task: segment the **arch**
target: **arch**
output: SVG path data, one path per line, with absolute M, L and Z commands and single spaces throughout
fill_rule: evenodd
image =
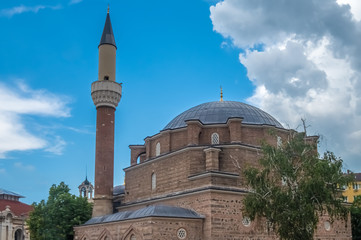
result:
M 8 212 L 6 216 L 6 219 L 10 221 L 12 221 L 12 219 L 14 216 L 12 212 Z
M 124 234 L 122 238 L 120 239 L 123 240 L 134 240 L 130 238 L 132 237 L 132 236 L 136 238 L 136 240 L 143 240 L 142 234 L 132 225 L 131 225 Z
M 14 240 L 23 240 L 24 238 L 24 234 L 21 228 L 19 228 L 15 230 L 14 235 Z
M 153 172 L 151 176 L 151 189 L 154 190 L 156 189 L 156 174 Z
M 87 234 L 83 234 L 81 238 L 79 239 L 82 240 L 90 240 L 90 238 Z
M 142 155 L 145 155 L 146 153 L 147 152 L 142 152 L 138 154 L 136 158 L 136 164 L 138 164 L 142 162 Z
M 157 142 L 156 147 L 156 151 L 155 155 L 158 156 L 160 155 L 161 149 L 160 142 Z
M 220 143 L 219 138 L 219 134 L 217 133 L 212 133 L 211 138 L 211 143 L 212 145 L 217 144 L 219 144 Z
M 107 229 L 104 229 L 97 240 L 111 240 L 113 239 L 110 233 Z

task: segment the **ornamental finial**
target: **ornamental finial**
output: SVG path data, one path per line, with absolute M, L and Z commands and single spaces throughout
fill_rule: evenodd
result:
M 109 5 L 108 3 L 107 13 L 109 14 Z
M 220 88 L 220 101 L 223 102 L 223 94 L 222 85 Z

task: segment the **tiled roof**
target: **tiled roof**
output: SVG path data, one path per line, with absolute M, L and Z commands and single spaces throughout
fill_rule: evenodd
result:
M 26 215 L 30 214 L 28 213 L 33 210 L 33 207 L 24 203 L 17 201 L 15 201 L 2 199 L 0 201 L 0 211 L 4 211 L 6 208 L 6 206 L 10 206 L 10 210 L 17 216 Z
M 186 120 L 199 120 L 202 124 L 206 125 L 211 124 L 223 124 L 227 122 L 231 118 L 243 118 L 242 123 L 248 124 L 261 125 L 269 125 L 274 126 L 280 128 L 284 127 L 273 117 L 269 114 L 258 108 L 244 103 L 233 101 L 217 101 L 215 102 L 210 102 L 198 105 L 180 114 L 167 124 L 163 130 L 171 129 L 175 129 L 179 128 L 186 127 Z
M 133 211 L 124 211 L 108 215 L 96 217 L 90 219 L 83 225 L 88 225 L 102 223 L 119 221 L 149 217 L 165 217 L 180 218 L 201 219 L 205 217 L 189 209 L 177 207 L 161 205 L 153 205 Z

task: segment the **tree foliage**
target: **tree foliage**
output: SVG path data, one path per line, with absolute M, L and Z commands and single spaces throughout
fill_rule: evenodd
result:
M 355 240 L 361 240 L 361 197 L 357 197 L 354 201 L 352 205 L 350 210 L 351 212 L 351 216 L 352 234 L 352 239 Z
M 347 218 L 348 210 L 342 203 L 341 194 L 339 187 L 347 184 L 351 179 L 342 173 L 342 159 L 338 158 L 331 152 L 324 153 L 323 157 L 319 157 L 317 150 L 317 143 L 313 141 L 307 141 L 304 133 L 292 133 L 289 137 L 288 141 L 281 144 L 281 146 L 274 146 L 267 144 L 263 144 L 263 156 L 260 160 L 260 168 L 249 167 L 245 171 L 245 177 L 251 190 L 244 200 L 244 211 L 252 220 L 258 217 L 262 217 L 266 218 L 269 224 L 281 239 L 304 240 L 313 239 L 314 232 L 316 228 L 320 215 L 327 213 L 332 222 L 334 218 Z
M 46 202 L 43 200 L 39 203 L 33 203 L 34 209 L 31 213 L 27 221 L 29 228 L 31 239 L 38 240 L 67 240 L 73 239 L 73 226 L 81 224 L 90 219 L 92 211 L 92 207 L 86 198 L 76 196 L 69 193 L 69 187 L 62 181 L 58 186 L 54 184 L 49 191 L 49 196 Z

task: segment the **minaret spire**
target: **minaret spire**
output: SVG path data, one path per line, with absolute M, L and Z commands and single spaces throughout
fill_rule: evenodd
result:
M 116 46 L 116 45 L 115 41 L 112 27 L 109 12 L 109 4 L 108 7 L 106 19 L 101 38 L 99 45 L 99 47 L 104 44 L 109 44 L 114 46 L 115 48 Z

